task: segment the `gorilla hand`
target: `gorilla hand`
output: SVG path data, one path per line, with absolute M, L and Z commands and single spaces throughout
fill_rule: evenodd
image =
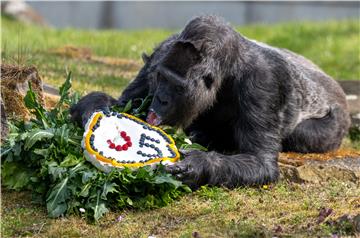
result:
M 207 183 L 208 179 L 209 179 L 207 174 L 206 169 L 208 154 L 209 153 L 197 150 L 192 150 L 190 151 L 182 152 L 185 158 L 184 160 L 178 162 L 173 165 L 166 167 L 166 171 L 174 175 L 178 179 L 188 186 L 193 190 L 194 190 Z
M 245 185 L 266 184 L 275 181 L 278 177 L 279 173 L 278 172 L 277 162 L 275 159 L 271 159 L 265 164 L 263 163 L 264 159 L 248 154 L 225 155 L 213 151 L 209 152 L 194 150 L 189 152 L 184 152 L 185 159 L 173 165 L 167 167 L 166 170 L 191 188 L 196 189 L 203 185 L 207 184 L 211 186 L 223 186 L 229 188 L 233 188 L 240 185 Z M 269 158 L 269 155 L 263 154 L 263 158 Z M 274 154 L 272 158 L 276 158 Z
M 94 112 L 97 110 L 108 110 L 110 106 L 117 104 L 117 100 L 116 100 L 110 96 L 104 93 L 98 92 L 93 92 L 89 94 L 80 99 L 79 102 L 71 107 L 70 112 L 72 119 L 72 120 L 76 122 L 84 127 L 92 114 Z

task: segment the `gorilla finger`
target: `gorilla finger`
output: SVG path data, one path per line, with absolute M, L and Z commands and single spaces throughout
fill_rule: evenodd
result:
M 176 165 L 172 165 L 174 166 L 167 166 L 165 169 L 166 172 L 176 175 L 174 174 L 178 174 L 183 172 L 187 169 L 185 167 Z
M 182 155 L 186 157 L 187 156 L 190 154 L 192 154 L 190 153 L 194 151 L 194 149 L 180 149 L 179 151 Z

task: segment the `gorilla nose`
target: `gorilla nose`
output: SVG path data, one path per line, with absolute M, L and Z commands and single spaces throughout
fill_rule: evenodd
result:
M 156 100 L 163 106 L 169 105 L 168 104 L 168 100 L 164 99 L 166 98 L 161 98 L 158 96 L 156 96 Z

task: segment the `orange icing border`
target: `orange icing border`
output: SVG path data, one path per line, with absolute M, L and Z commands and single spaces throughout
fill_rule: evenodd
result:
M 169 146 L 173 151 L 177 155 L 173 158 L 169 157 L 157 158 L 147 161 L 143 163 L 130 163 L 132 164 L 124 163 L 120 163 L 115 160 L 112 160 L 105 157 L 101 155 L 97 152 L 93 150 L 90 144 L 90 138 L 93 133 L 92 129 L 97 122 L 100 117 L 106 116 L 101 112 L 97 112 L 97 113 L 93 118 L 89 126 L 87 134 L 85 136 L 85 145 L 86 149 L 91 155 L 95 155 L 97 160 L 101 161 L 105 163 L 113 165 L 115 167 L 140 167 L 162 161 L 166 161 L 175 162 L 180 158 L 180 155 L 176 147 L 174 140 L 168 135 L 160 128 L 153 126 L 134 116 L 130 115 L 126 113 L 119 113 L 126 117 L 131 118 L 139 122 L 144 123 L 151 128 L 165 135 L 171 142 Z

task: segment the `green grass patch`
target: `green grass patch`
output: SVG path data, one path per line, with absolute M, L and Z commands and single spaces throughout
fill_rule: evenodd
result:
M 156 45 L 178 30 L 149 29 L 132 31 L 128 30 L 93 30 L 63 29 L 46 28 L 22 24 L 2 17 L 1 31 L 2 35 L 1 49 L 3 63 L 34 64 L 40 71 L 45 81 L 51 84 L 60 85 L 66 67 L 74 73 L 74 88 L 78 91 L 84 93 L 96 90 L 102 90 L 114 96 L 118 96 L 124 87 L 136 74 L 136 70 L 131 74 L 123 74 L 126 70 L 116 65 L 109 65 L 97 63 L 82 59 L 71 59 L 67 57 L 51 54 L 50 50 L 69 45 L 77 47 L 86 47 L 91 49 L 93 55 L 106 56 L 136 60 L 141 66 L 141 52 L 150 53 Z M 303 55 L 319 65 L 323 70 L 336 79 L 360 79 L 360 47 L 360 38 L 359 21 L 353 20 L 332 21 L 319 23 L 307 22 L 298 22 L 270 25 L 252 25 L 235 28 L 245 36 L 274 46 L 286 48 Z

